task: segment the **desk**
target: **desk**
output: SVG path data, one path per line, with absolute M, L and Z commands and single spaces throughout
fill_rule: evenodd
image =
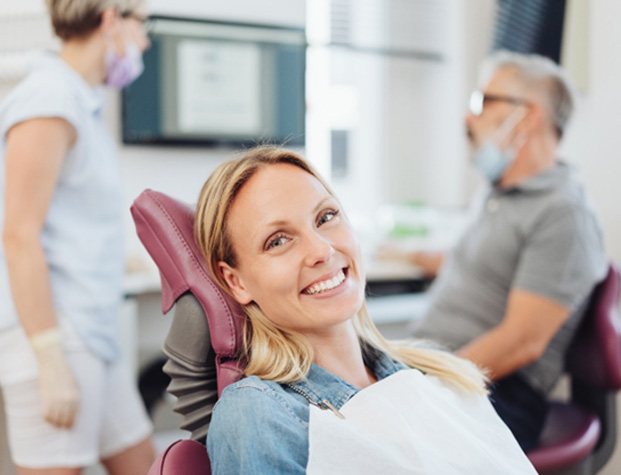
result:
M 371 317 L 377 326 L 381 328 L 383 325 L 399 323 L 403 323 L 407 324 L 422 318 L 428 306 L 429 302 L 428 294 L 424 292 L 414 293 L 378 296 L 379 297 L 367 297 L 367 309 Z M 402 334 L 401 337 L 407 336 Z

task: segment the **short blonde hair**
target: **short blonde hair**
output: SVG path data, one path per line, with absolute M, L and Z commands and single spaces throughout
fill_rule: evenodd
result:
M 216 282 L 226 293 L 231 293 L 219 269 L 218 262 L 223 261 L 233 267 L 237 266 L 237 259 L 227 226 L 229 211 L 240 190 L 257 171 L 264 167 L 284 163 L 293 165 L 305 171 L 317 179 L 331 195 L 335 196 L 328 185 L 302 157 L 291 151 L 269 146 L 262 146 L 250 150 L 236 159 L 220 165 L 212 174 L 202 188 L 197 205 L 194 228 L 195 239 L 205 258 L 209 269 Z M 294 382 L 306 376 L 314 359 L 313 349 L 304 336 L 296 332 L 274 325 L 255 302 L 243 306 L 247 318 L 244 334 L 244 348 L 241 356 L 246 362 L 245 374 L 282 383 Z M 382 351 L 398 361 L 444 379 L 462 389 L 473 392 L 485 393 L 485 376 L 472 363 L 440 350 L 405 344 L 389 342 L 378 331 L 363 305 L 354 320 L 354 327 L 362 344 Z
M 109 8 L 116 8 L 120 13 L 133 12 L 142 7 L 145 0 L 46 0 L 47 5 L 53 29 L 56 35 L 63 40 L 69 40 L 75 38 L 81 38 L 87 36 L 95 30 L 100 25 L 102 13 Z

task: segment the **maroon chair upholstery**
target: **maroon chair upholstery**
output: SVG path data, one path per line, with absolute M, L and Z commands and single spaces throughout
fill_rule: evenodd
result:
M 200 316 L 207 318 L 208 330 L 198 338 L 209 340 L 210 347 L 209 354 L 215 354 L 217 397 L 225 387 L 239 379 L 242 374 L 242 363 L 237 359 L 242 341 L 242 309 L 236 302 L 220 289 L 210 276 L 205 263 L 193 237 L 193 208 L 160 192 L 145 190 L 133 203 L 131 211 L 139 238 L 156 264 L 160 273 L 162 290 L 162 311 L 167 314 L 178 301 L 180 309 L 187 305 L 188 295 L 201 309 Z M 151 468 L 149 475 L 201 475 L 210 473 L 208 456 L 204 445 L 193 440 L 182 440 L 174 443 L 161 455 Z M 202 412 L 201 428 L 192 434 L 194 438 L 204 441 L 211 410 L 199 407 L 197 412 Z M 186 423 L 189 430 L 195 421 L 192 414 L 186 414 Z M 201 381 L 194 381 L 190 376 L 190 385 L 205 384 Z M 193 399 L 190 404 L 201 405 L 205 402 Z M 216 398 L 211 398 L 209 402 L 212 406 Z
M 242 309 L 232 298 L 222 291 L 209 275 L 207 267 L 195 242 L 193 235 L 194 212 L 191 207 L 162 193 L 151 190 L 144 190 L 134 202 L 131 209 L 138 236 L 157 266 L 160 273 L 162 292 L 162 311 L 167 314 L 178 299 L 187 292 L 192 293 L 203 308 L 205 315 L 209 315 L 208 322 L 212 346 L 216 354 L 218 394 L 229 384 L 237 380 L 241 375 L 241 364 L 237 359 L 242 340 Z
M 540 474 L 595 474 L 608 460 L 613 452 L 616 440 L 616 415 L 615 394 L 621 387 L 621 322 L 618 309 L 621 277 L 616 266 L 611 263 L 606 277 L 593 291 L 584 319 L 568 352 L 565 369 L 571 380 L 571 394 L 568 402 L 553 402 L 538 447 L 528 452 L 528 457 Z
M 209 459 L 204 446 L 197 441 L 187 440 L 179 440 L 170 445 L 162 454 L 160 454 L 146 475 L 209 475 L 211 472 Z

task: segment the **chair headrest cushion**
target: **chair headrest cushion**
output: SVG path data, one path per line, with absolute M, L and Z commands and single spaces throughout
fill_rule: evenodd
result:
M 206 264 L 193 236 L 194 211 L 191 207 L 162 193 L 147 189 L 140 194 L 131 207 L 131 212 L 135 223 L 138 236 L 159 269 L 162 285 L 162 309 L 165 314 L 169 311 L 180 296 L 189 291 L 195 296 L 207 316 L 213 349 L 219 359 L 236 359 L 241 348 L 244 315 L 240 306 L 216 284 L 209 274 Z

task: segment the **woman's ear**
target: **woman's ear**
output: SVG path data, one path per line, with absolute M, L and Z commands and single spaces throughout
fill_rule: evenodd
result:
M 238 303 L 242 305 L 246 305 L 253 301 L 253 299 L 249 292 L 246 288 L 237 270 L 225 262 L 221 260 L 218 264 L 218 268 L 222 275 L 233 296 Z
M 99 28 L 101 32 L 105 35 L 111 35 L 118 29 L 119 23 L 119 14 L 117 9 L 113 7 L 109 7 L 104 10 L 101 15 L 101 20 Z

